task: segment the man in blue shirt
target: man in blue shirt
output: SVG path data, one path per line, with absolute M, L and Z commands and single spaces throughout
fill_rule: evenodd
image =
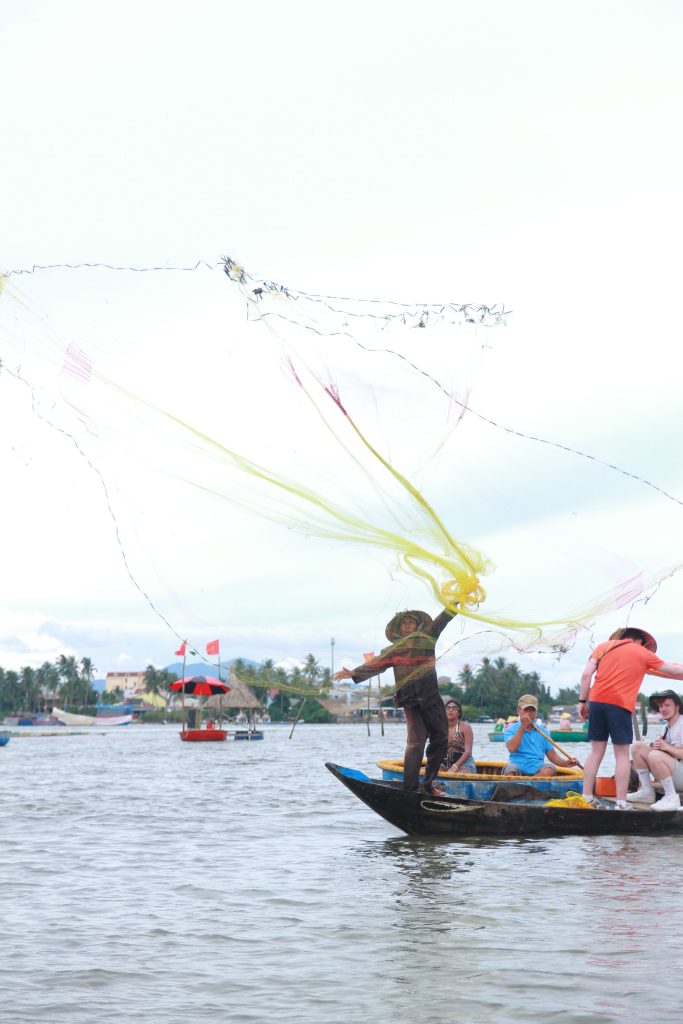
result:
M 572 767 L 578 764 L 574 758 L 564 758 L 560 756 L 549 737 L 535 725 L 538 712 L 538 698 L 531 694 L 525 694 L 519 698 L 517 710 L 519 721 L 509 725 L 504 729 L 504 739 L 510 755 L 509 763 L 502 768 L 502 775 L 536 775 L 546 777 L 557 774 L 555 766 L 564 767 Z M 546 756 L 552 764 L 545 764 Z

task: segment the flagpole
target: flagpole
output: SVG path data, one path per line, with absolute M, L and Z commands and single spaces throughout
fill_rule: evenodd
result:
M 218 681 L 221 682 L 220 654 L 218 650 L 217 655 L 217 661 Z M 221 717 L 219 724 L 219 728 L 222 727 L 222 709 L 220 706 L 221 702 L 221 698 L 219 695 L 219 713 Z
M 219 638 L 206 644 L 205 651 L 207 655 L 217 655 L 217 660 L 218 682 L 221 682 L 220 663 L 220 645 Z
M 187 640 L 184 640 L 181 645 L 181 648 L 174 653 L 178 656 L 182 653 L 183 660 L 182 665 L 181 684 L 181 707 L 182 727 L 181 731 L 185 731 L 186 722 L 185 719 L 185 705 L 184 701 L 185 693 L 185 682 L 186 660 Z

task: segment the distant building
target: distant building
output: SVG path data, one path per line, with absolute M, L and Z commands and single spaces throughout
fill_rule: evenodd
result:
M 105 681 L 107 691 L 112 691 L 117 688 L 121 688 L 126 698 L 141 697 L 146 692 L 145 678 L 145 671 L 132 672 L 128 671 L 110 672 L 106 674 Z

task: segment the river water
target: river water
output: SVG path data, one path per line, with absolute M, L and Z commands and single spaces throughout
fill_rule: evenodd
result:
M 427 1024 L 495 1022 L 618 1022 L 637 1016 L 655 1022 L 675 1019 L 680 996 L 672 974 L 681 961 L 679 874 L 683 844 L 676 838 L 585 837 L 544 840 L 497 839 L 450 842 L 405 837 L 365 807 L 324 769 L 325 759 L 355 766 L 373 775 L 378 758 L 402 755 L 405 726 L 389 723 L 382 738 L 378 726 L 313 726 L 267 726 L 263 743 L 181 744 L 175 726 L 136 726 L 75 735 L 14 737 L 0 753 L 3 788 L 1 813 L 0 933 L 5 951 L 0 963 L 1 1020 L 6 1024 L 196 1024 L 208 1022 L 298 1021 L 302 1024 Z M 475 754 L 502 760 L 502 748 L 486 741 L 486 726 L 475 726 Z

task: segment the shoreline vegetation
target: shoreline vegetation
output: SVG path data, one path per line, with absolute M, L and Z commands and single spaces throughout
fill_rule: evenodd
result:
M 170 685 L 180 677 L 174 672 L 149 665 L 140 673 L 142 688 L 133 694 L 120 688 L 98 692 L 93 685 L 96 669 L 91 658 L 60 655 L 56 662 L 45 662 L 38 668 L 24 667 L 17 671 L 0 668 L 0 717 L 46 713 L 55 705 L 79 714 L 94 715 L 100 705 L 134 704 L 137 721 L 152 723 L 184 721 L 177 694 L 170 692 Z M 220 665 L 221 679 L 233 675 L 248 688 L 261 705 L 261 717 L 274 723 L 300 721 L 305 723 L 365 720 L 381 716 L 384 721 L 402 717 L 393 706 L 394 685 L 370 688 L 363 685 L 342 689 L 333 688 L 331 669 L 320 664 L 313 654 L 308 654 L 299 665 L 288 671 L 268 659 L 256 664 L 239 658 Z M 522 672 L 516 664 L 501 657 L 491 660 L 485 656 L 476 667 L 465 664 L 454 680 L 446 675 L 438 677 L 441 693 L 455 697 L 463 704 L 463 717 L 472 721 L 510 716 L 516 713 L 517 699 L 521 693 L 533 693 L 538 697 L 541 714 L 547 717 L 555 706 L 576 706 L 578 686 L 562 689 L 554 696 L 536 672 Z M 239 708 L 224 710 L 223 717 L 229 720 L 239 717 Z

